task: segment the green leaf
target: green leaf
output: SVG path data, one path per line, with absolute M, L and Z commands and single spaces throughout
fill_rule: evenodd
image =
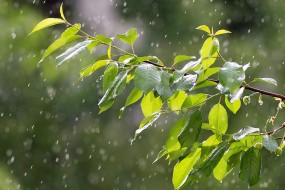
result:
M 55 41 L 48 47 L 39 63 L 42 62 L 45 58 L 58 49 L 67 44 L 77 39 L 81 38 L 82 37 L 78 35 L 75 35 L 71 36 L 61 37 Z
M 113 103 L 114 103 L 114 99 L 113 98 L 109 100 L 104 102 L 105 103 L 100 104 L 99 108 L 100 108 L 99 114 L 100 114 L 105 111 L 112 107 Z
M 48 18 L 43 20 L 37 24 L 29 35 L 30 35 L 35 32 L 45 28 L 48 27 L 59 24 L 66 24 L 66 21 L 58 18 Z
M 139 89 L 145 93 L 147 93 L 156 87 L 161 81 L 160 75 L 156 67 L 152 65 L 148 64 L 142 64 L 135 70 L 134 81 L 135 86 Z
M 180 143 L 182 147 L 191 147 L 197 140 L 199 136 L 201 130 L 202 122 L 202 116 L 201 112 L 197 110 L 191 114 L 189 120 L 183 129 L 178 138 Z
M 207 94 L 200 93 L 198 94 L 191 94 L 188 96 L 187 97 L 183 103 L 182 108 L 190 108 L 196 106 L 200 106 L 205 103 L 205 102 L 207 99 Z
M 155 89 L 161 97 L 163 101 L 164 100 L 165 100 L 173 95 L 174 92 L 171 90 L 170 85 L 170 81 L 172 77 L 172 75 L 165 71 L 159 71 L 160 75 L 161 81 L 155 88 Z
M 269 78 L 254 78 L 253 82 L 254 80 L 254 82 L 257 81 L 266 83 L 275 85 L 276 87 L 277 85 L 277 81 L 275 79 Z
M 192 89 L 194 86 L 197 80 L 197 75 L 191 75 L 189 74 L 185 76 L 183 75 L 175 80 L 172 85 L 171 87 L 173 91 L 183 90 L 188 91 L 192 90 Z
M 75 24 L 65 30 L 61 35 L 61 37 L 63 37 L 72 36 L 76 34 L 80 31 L 81 27 L 81 24 Z
M 161 109 L 163 103 L 162 102 L 160 98 L 161 97 L 155 97 L 153 92 L 151 91 L 146 95 L 144 96 L 141 102 L 141 108 L 143 113 L 145 117 L 147 117 L 157 112 Z
M 119 34 L 115 36 L 120 39 L 122 42 L 127 43 L 132 46 L 133 46 L 133 45 L 136 40 L 138 36 L 137 31 L 137 29 L 133 28 L 129 29 L 125 34 Z
M 239 99 L 235 100 L 232 104 L 228 99 L 228 96 L 225 96 L 225 103 L 228 109 L 234 113 L 235 115 L 240 108 L 241 106 L 241 100 Z
M 63 2 L 60 7 L 60 14 L 62 19 L 66 21 L 66 19 L 63 12 Z
M 240 88 L 234 92 L 234 93 L 230 95 L 231 99 L 230 98 L 230 103 L 232 103 L 238 100 L 240 100 L 240 99 L 243 94 L 245 87 L 242 87 Z
M 228 126 L 228 116 L 226 111 L 224 107 L 220 104 L 215 104 L 210 111 L 208 118 L 209 120 L 209 124 L 213 125 L 215 130 L 219 131 L 219 133 L 224 134 L 226 133 Z
M 233 135 L 233 139 L 236 140 L 240 140 L 245 137 L 253 133 L 259 132 L 260 130 L 259 128 L 255 128 L 248 126 L 243 128 Z
M 261 163 L 261 156 L 258 150 L 254 148 L 250 148 L 250 149 L 246 151 L 241 160 L 240 169 L 239 175 L 240 179 L 248 183 L 250 187 L 251 187 L 259 182 L 260 177 Z
M 110 45 L 112 43 L 113 39 L 103 35 L 98 34 L 100 35 L 96 35 L 94 38 L 101 43 L 108 45 Z
M 110 88 L 108 89 L 98 104 L 100 107 L 100 105 L 106 103 L 104 102 L 111 100 L 109 99 L 113 99 L 119 95 L 124 89 L 126 85 L 127 71 L 121 71 L 116 77 Z
M 102 43 L 98 41 L 94 41 L 90 43 L 87 47 L 90 53 L 92 53 L 94 49 L 98 46 L 102 44 Z M 105 57 L 108 58 L 108 55 Z
M 224 155 L 218 164 L 213 171 L 213 174 L 215 178 L 221 182 L 222 182 L 223 178 L 227 176 L 232 170 L 240 161 L 240 156 L 242 151 L 246 148 L 242 143 L 238 142 L 232 142 L 228 150 Z
M 214 169 L 220 161 L 223 156 L 228 149 L 229 148 L 229 144 L 227 142 L 223 142 L 225 143 L 222 143 L 216 148 L 211 152 L 211 154 L 203 164 L 194 172 L 189 174 L 190 180 L 193 184 L 194 183 L 199 181 L 210 176 Z
M 81 42 L 75 45 L 75 46 L 68 49 L 63 53 L 60 55 L 56 57 L 56 61 L 57 60 L 60 62 L 57 65 L 57 67 L 61 66 L 62 63 L 82 52 L 92 41 L 93 40 L 88 40 Z
M 139 126 L 139 130 L 138 128 L 135 132 L 135 137 L 133 138 L 136 138 L 138 134 L 139 134 L 144 130 L 148 128 L 150 126 L 158 119 L 161 114 L 162 113 L 158 112 L 154 114 L 144 118 L 141 122 Z
M 97 70 L 105 66 L 109 63 L 111 62 L 108 60 L 98 60 L 100 61 L 96 61 L 93 65 L 88 66 L 88 67 L 81 70 L 80 73 L 80 78 L 83 78 L 89 76 Z
M 183 61 L 187 61 L 192 60 L 196 58 L 195 56 L 180 55 L 177 55 L 174 59 L 174 64 L 172 66 L 176 65 L 178 63 Z
M 271 152 L 271 153 L 276 151 L 278 149 L 278 145 L 276 141 L 273 137 L 268 135 L 264 135 L 262 139 L 262 143 L 265 148 Z
M 218 30 L 215 34 L 215 36 L 222 35 L 223 34 L 227 34 L 231 33 L 231 32 L 227 30 L 221 29 L 222 30 Z
M 205 71 L 207 69 L 215 62 L 218 55 L 219 47 L 219 43 L 217 38 L 214 38 L 210 37 L 206 39 L 206 40 L 203 44 L 201 51 L 202 64 Z
M 136 102 L 143 96 L 143 92 L 136 88 L 134 88 L 131 92 L 127 98 L 125 105 L 125 107 L 126 107 Z
M 181 146 L 179 142 L 178 137 L 182 130 L 186 125 L 187 122 L 185 118 L 182 118 L 176 122 L 174 126 L 172 126 L 170 130 L 169 135 L 166 141 L 165 146 L 166 153 L 174 152 L 175 151 L 180 150 Z
M 208 26 L 204 25 L 200 25 L 202 26 L 198 26 L 196 29 L 204 31 L 209 34 L 211 34 L 211 32 Z
M 111 43 L 108 48 L 107 53 L 109 59 L 112 59 L 112 55 L 111 54 L 112 48 Z
M 179 111 L 181 108 L 183 104 L 183 103 L 187 97 L 187 94 L 183 91 L 177 91 L 175 94 L 170 97 L 167 101 L 168 107 L 171 109 L 169 110 L 175 111 Z
M 194 68 L 195 68 L 201 63 L 202 59 L 201 58 L 195 61 L 191 61 L 184 66 L 181 71 L 184 73 L 186 73 L 193 69 Z
M 245 73 L 243 69 L 243 66 L 238 64 L 234 62 L 226 62 L 220 70 L 219 75 L 219 81 L 222 86 L 229 89 L 230 92 L 232 93 L 239 89 L 242 83 L 244 82 L 245 78 Z
M 155 56 L 146 56 L 142 57 L 138 57 L 136 58 L 137 60 L 137 62 L 141 62 L 154 60 L 159 61 L 159 59 Z
M 110 89 L 110 87 L 114 81 L 117 75 L 118 71 L 118 64 L 115 62 L 109 64 L 104 72 L 103 79 L 103 90 L 104 94 L 106 92 L 109 87 Z M 103 63 L 102 65 L 104 65 Z
M 174 166 L 173 174 L 172 178 L 172 182 L 174 186 L 175 189 L 180 189 L 186 181 L 190 172 L 192 171 L 194 165 L 199 158 L 201 153 L 201 149 L 199 148 L 194 150 L 193 150 L 182 160 Z

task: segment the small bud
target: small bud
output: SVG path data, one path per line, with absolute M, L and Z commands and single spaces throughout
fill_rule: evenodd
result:
M 250 96 L 244 96 L 243 99 L 243 103 L 246 105 L 250 103 Z

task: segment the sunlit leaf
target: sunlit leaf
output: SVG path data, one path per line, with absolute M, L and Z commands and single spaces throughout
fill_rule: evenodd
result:
M 43 20 L 37 24 L 29 35 L 35 32 L 45 28 L 48 27 L 59 24 L 65 24 L 66 22 L 67 21 L 57 18 L 48 18 Z
M 245 88 L 246 87 L 242 87 L 240 88 L 234 92 L 234 93 L 230 95 L 231 99 L 230 98 L 230 103 L 233 103 L 237 101 L 238 99 L 239 101 L 242 96 Z
M 60 55 L 56 57 L 56 61 L 57 60 L 60 62 L 57 65 L 57 67 L 61 66 L 62 63 L 82 52 L 92 41 L 93 40 L 88 40 L 81 42 L 75 45 L 75 46 L 68 49 L 63 53 Z
M 63 12 L 63 2 L 60 7 L 60 14 L 62 19 L 66 21 L 66 19 Z
M 202 115 L 200 111 L 194 111 L 190 116 L 189 120 L 183 129 L 178 138 L 180 143 L 182 147 L 191 147 L 197 140 L 199 136 L 201 130 L 202 122 Z
M 259 182 L 260 177 L 261 163 L 261 156 L 258 150 L 254 148 L 250 148 L 250 149 L 246 151 L 244 155 L 242 157 L 240 167 L 239 178 L 244 181 L 248 183 L 250 187 L 251 187 Z
M 215 34 L 215 36 L 222 35 L 223 34 L 227 34 L 231 33 L 231 32 L 227 30 L 221 29 L 222 30 L 218 30 Z
M 199 59 L 195 61 L 191 61 L 184 65 L 184 67 L 180 70 L 184 73 L 185 73 L 189 71 L 197 66 L 201 63 L 202 59 Z
M 200 106 L 205 103 L 205 102 L 207 98 L 207 94 L 200 93 L 198 94 L 191 94 L 188 96 L 187 97 L 183 103 L 182 108 L 188 108 L 196 106 Z
M 179 111 L 181 108 L 183 104 L 183 103 L 187 97 L 187 94 L 183 91 L 177 91 L 175 94 L 170 97 L 167 101 L 168 107 L 171 109 L 169 110 L 175 111 Z
M 100 114 L 105 111 L 112 107 L 113 103 L 114 103 L 114 99 L 113 98 L 109 100 L 101 104 L 100 104 L 99 108 L 100 108 L 99 114 Z
M 214 38 L 210 37 L 206 39 L 206 40 L 203 44 L 201 51 L 202 64 L 205 71 L 207 69 L 215 62 L 218 55 L 219 47 L 219 43 L 217 38 Z
M 113 39 L 103 35 L 98 34 L 100 35 L 96 35 L 94 38 L 98 41 L 104 44 L 109 45 L 112 43 Z
M 133 28 L 129 29 L 125 34 L 119 34 L 115 36 L 120 39 L 122 42 L 130 44 L 132 47 L 133 45 L 136 40 L 138 36 L 137 31 L 137 29 Z
M 108 60 L 101 60 L 97 61 L 93 64 L 89 66 L 88 67 L 81 70 L 80 73 L 80 78 L 83 78 L 89 76 L 97 70 L 107 65 L 110 61 Z
M 111 44 L 110 44 L 107 51 L 108 58 L 111 59 L 112 54 L 111 56 L 112 47 Z
M 194 165 L 199 158 L 201 153 L 201 149 L 200 148 L 192 150 L 183 160 L 182 160 L 174 166 L 173 174 L 172 178 L 172 182 L 174 186 L 175 189 L 180 189 L 182 185 L 186 182 L 189 174 L 192 170 Z
M 153 92 L 151 91 L 146 95 L 144 96 L 141 102 L 141 105 L 142 111 L 145 117 L 147 117 L 151 115 L 160 110 L 162 106 L 162 102 L 160 98 L 161 97 L 155 97 Z
M 262 143 L 265 148 L 271 152 L 275 152 L 278 148 L 278 145 L 276 141 L 272 136 L 264 135 L 262 139 Z
M 233 135 L 233 139 L 236 140 L 240 140 L 245 137 L 253 133 L 259 132 L 260 130 L 259 128 L 255 128 L 248 126 L 243 128 Z
M 229 89 L 231 93 L 232 93 L 239 89 L 242 83 L 244 82 L 245 78 L 245 73 L 243 69 L 243 66 L 238 64 L 234 62 L 226 62 L 220 70 L 219 75 L 219 81 L 222 86 Z
M 134 83 L 136 87 L 145 93 L 147 93 L 153 89 L 153 88 L 159 84 L 161 80 L 160 75 L 156 67 L 150 64 L 142 64 L 135 70 Z
M 240 108 L 241 106 L 241 100 L 239 99 L 236 100 L 232 103 L 229 101 L 228 96 L 225 96 L 225 103 L 228 109 L 231 110 L 235 115 Z
M 77 34 L 80 30 L 81 28 L 81 24 L 75 24 L 65 30 L 61 35 L 61 37 L 65 37 L 70 36 Z
M 44 54 L 41 60 L 39 61 L 41 62 L 48 56 L 55 51 L 65 45 L 77 39 L 81 38 L 81 36 L 77 35 L 74 35 L 70 36 L 62 37 L 53 42 L 47 49 Z
M 277 86 L 277 81 L 275 79 L 269 78 L 254 78 L 254 81 L 264 82 L 265 83 L 272 84 L 276 86 Z
M 211 32 L 208 26 L 204 25 L 200 25 L 202 26 L 198 26 L 196 29 L 204 31 L 209 34 L 211 34 Z
M 209 124 L 213 125 L 216 130 L 220 132 L 219 133 L 223 134 L 227 131 L 228 125 L 228 116 L 226 111 L 224 107 L 220 104 L 215 104 L 210 111 L 208 118 L 209 120 Z
M 192 173 L 190 173 L 189 178 L 192 183 L 198 182 L 205 178 L 209 177 L 213 171 L 214 169 L 220 161 L 224 154 L 228 149 L 229 148 L 229 144 L 227 142 L 223 142 L 225 143 L 222 143 L 216 148 L 212 151 L 210 156 L 208 158 L 197 170 Z

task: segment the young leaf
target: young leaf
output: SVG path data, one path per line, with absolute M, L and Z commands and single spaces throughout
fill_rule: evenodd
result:
M 232 93 L 239 89 L 242 83 L 244 82 L 245 78 L 245 73 L 242 66 L 234 62 L 226 62 L 220 70 L 219 74 L 219 78 L 220 84 L 224 87 L 229 89 L 231 93 Z
M 158 119 L 161 114 L 161 113 L 158 112 L 154 114 L 144 118 L 141 122 L 139 126 L 139 130 L 138 128 L 135 132 L 135 136 L 134 138 L 144 130 L 148 128 L 150 126 Z
M 63 12 L 63 2 L 60 7 L 60 14 L 62 19 L 66 21 L 66 19 Z
M 147 93 L 150 91 L 161 82 L 160 74 L 155 66 L 148 64 L 142 64 L 135 70 L 134 81 L 135 86 L 139 89 L 145 93 Z
M 204 25 L 200 25 L 202 26 L 198 26 L 196 29 L 204 31 L 209 34 L 211 34 L 211 32 L 208 26 Z
M 127 43 L 132 46 L 133 46 L 133 45 L 136 40 L 138 36 L 137 33 L 137 29 L 133 28 L 132 28 L 129 30 L 124 34 L 119 34 L 115 36 L 120 39 L 122 42 Z
M 239 99 L 235 100 L 232 104 L 228 99 L 228 96 L 225 96 L 225 103 L 229 110 L 233 112 L 235 115 L 240 108 L 241 106 L 241 100 Z
M 224 107 L 220 104 L 215 104 L 210 111 L 208 118 L 209 120 L 209 124 L 213 125 L 216 130 L 220 132 L 218 133 L 224 134 L 226 133 L 228 126 L 228 116 L 226 111 Z
M 112 107 L 113 103 L 114 103 L 114 99 L 113 98 L 109 100 L 101 104 L 100 104 L 99 108 L 100 108 L 99 114 L 100 114 L 105 111 Z
M 182 147 L 192 147 L 192 146 L 197 140 L 199 136 L 201 130 L 202 122 L 202 115 L 200 111 L 194 111 L 190 116 L 189 120 L 183 129 L 178 138 L 180 143 Z
M 262 139 L 262 143 L 265 148 L 271 152 L 271 153 L 276 151 L 278 149 L 278 145 L 276 141 L 272 136 L 264 135 Z
M 223 34 L 227 34 L 231 33 L 231 32 L 227 30 L 221 29 L 222 30 L 218 30 L 215 34 L 215 36 L 222 35 Z
M 111 43 L 108 48 L 107 53 L 109 59 L 113 59 L 111 57 L 112 55 L 111 54 L 112 48 Z
M 89 76 L 97 70 L 107 65 L 110 61 L 108 60 L 100 60 L 96 61 L 93 65 L 88 66 L 88 67 L 81 70 L 80 73 L 80 78 L 83 78 Z
M 143 92 L 136 88 L 134 88 L 131 92 L 127 98 L 125 105 L 125 107 L 126 107 L 136 102 L 143 96 Z
M 117 75 L 118 71 L 118 64 L 115 62 L 109 64 L 104 72 L 103 79 L 103 90 L 104 94 L 106 92 L 109 87 L 110 89 L 110 87 L 114 81 Z
M 63 63 L 69 59 L 75 56 L 81 52 L 85 50 L 84 49 L 93 41 L 91 40 L 87 40 L 82 42 L 81 42 L 77 44 L 73 47 L 70 48 L 60 55 L 56 57 L 56 61 L 57 60 L 60 62 L 57 64 L 57 68 L 58 67 Z
M 277 86 L 277 81 L 275 79 L 269 78 L 254 78 L 253 82 L 254 81 L 265 82 L 265 83 L 272 84 L 276 86 Z
M 199 158 L 201 154 L 201 149 L 199 148 L 194 150 L 193 150 L 182 160 L 174 166 L 173 174 L 172 178 L 172 182 L 174 186 L 175 189 L 180 189 L 187 180 L 189 174 L 192 170 L 194 165 Z
M 65 24 L 66 22 L 67 21 L 57 18 L 48 18 L 41 21 L 41 22 L 37 24 L 29 35 L 30 35 L 35 32 L 45 28 L 48 27 L 59 24 Z
M 167 101 L 168 106 L 172 111 L 176 111 L 180 110 L 183 104 L 183 103 L 187 97 L 187 94 L 183 91 L 177 91 L 175 94 L 170 97 Z
M 217 38 L 214 38 L 210 37 L 206 39 L 206 40 L 203 44 L 201 51 L 202 64 L 205 71 L 207 69 L 215 62 L 218 55 L 219 47 L 219 43 Z
M 61 47 L 77 39 L 81 38 L 82 37 L 78 35 L 74 35 L 72 36 L 62 37 L 53 42 L 47 49 L 44 54 L 42 58 L 39 63 L 43 61 L 46 57 Z
M 240 167 L 239 178 L 244 181 L 248 183 L 250 187 L 251 187 L 259 182 L 260 177 L 261 163 L 261 156 L 258 150 L 252 147 L 248 150 L 245 153 L 242 157 Z
M 146 95 L 145 95 L 141 102 L 141 108 L 143 113 L 145 117 L 147 117 L 157 112 L 161 109 L 162 105 L 162 101 L 161 101 L 160 97 L 155 97 L 153 92 L 151 91 Z
M 244 128 L 243 128 L 233 135 L 233 139 L 236 140 L 240 140 L 245 137 L 249 135 L 250 134 L 255 133 L 260 131 L 260 130 L 259 128 L 255 128 L 248 126 Z
M 112 43 L 113 39 L 103 35 L 96 35 L 94 38 L 101 43 L 108 45 L 110 45 Z

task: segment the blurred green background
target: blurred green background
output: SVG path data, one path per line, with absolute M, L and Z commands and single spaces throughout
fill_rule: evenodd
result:
M 57 70 L 55 66 L 55 54 L 38 66 L 37 64 L 45 48 L 56 39 L 64 27 L 56 27 L 27 36 L 37 22 L 47 17 L 59 17 L 59 7 L 62 1 L 14 0 L 0 0 L 0 46 L 0 156 L 0 189 L 31 189 L 39 190 L 62 189 L 110 189 L 114 190 L 125 189 L 143 190 L 162 189 L 172 189 L 171 170 L 173 166 L 162 160 L 152 165 L 152 163 L 167 137 L 169 127 L 175 120 L 174 116 L 165 117 L 154 127 L 147 130 L 131 145 L 131 140 L 142 117 L 137 105 L 127 110 L 122 120 L 118 118 L 118 111 L 124 103 L 127 93 L 122 95 L 111 110 L 99 115 L 97 104 L 102 94 L 98 75 L 91 76 L 82 82 L 75 83 L 80 69 L 96 59 L 87 52 L 77 58 L 73 59 Z M 153 54 L 159 57 L 169 66 L 176 54 L 198 55 L 205 36 L 203 32 L 195 30 L 198 25 L 206 24 L 217 29 L 224 28 L 232 31 L 232 34 L 221 37 L 221 51 L 225 58 L 242 64 L 251 63 L 251 67 L 247 72 L 248 79 L 255 77 L 272 77 L 278 81 L 278 88 L 263 84 L 255 86 L 268 90 L 285 94 L 284 62 L 285 38 L 285 3 L 280 0 L 265 1 L 253 0 L 226 1 L 222 0 L 143 0 L 139 1 L 129 0 L 96 0 L 74 1 L 66 0 L 64 5 L 67 19 L 73 22 L 81 22 L 90 33 L 100 32 L 100 27 L 95 23 L 108 23 L 109 18 L 117 18 L 104 30 L 111 34 L 125 32 L 132 23 L 139 29 L 141 35 L 136 47 L 138 54 L 143 55 Z M 257 95 L 249 106 L 243 106 L 237 116 L 230 115 L 230 131 L 234 132 L 246 125 L 263 128 L 267 118 L 275 113 L 277 104 L 272 98 L 264 97 L 264 103 L 261 107 L 257 102 Z M 284 154 L 277 158 L 263 150 L 263 163 L 261 182 L 251 189 L 283 189 L 285 183 L 283 179 L 284 161 Z M 202 183 L 196 184 L 187 189 L 244 189 L 248 186 L 238 180 L 238 170 L 219 183 L 212 178 Z M 281 112 L 273 127 L 281 125 L 284 121 L 284 111 Z M 84 11 L 84 7 L 90 7 L 88 11 Z M 206 107 L 203 112 L 207 113 Z

